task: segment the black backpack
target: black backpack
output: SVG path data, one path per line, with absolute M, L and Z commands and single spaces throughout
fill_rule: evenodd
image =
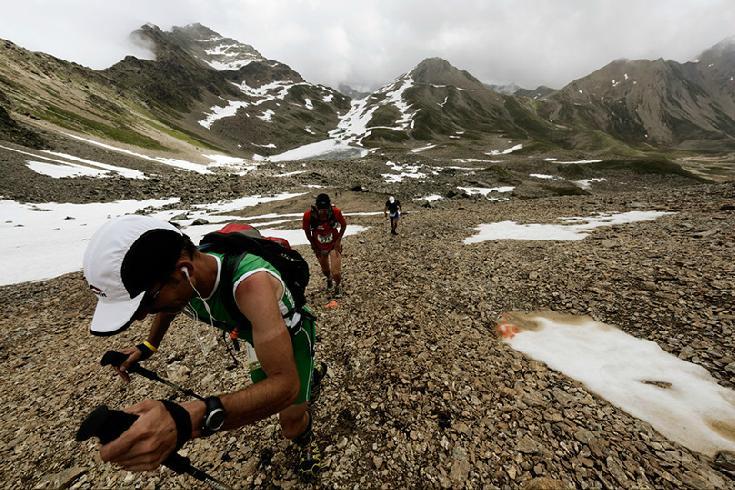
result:
M 199 250 L 205 252 L 214 252 L 224 254 L 220 281 L 224 284 L 232 284 L 235 271 L 245 254 L 254 254 L 264 259 L 277 269 L 293 297 L 295 305 L 295 311 L 301 311 L 306 302 L 305 291 L 309 281 L 309 269 L 308 264 L 298 252 L 285 247 L 279 243 L 268 239 L 238 232 L 223 233 L 219 232 L 212 232 L 204 236 L 200 241 Z M 237 319 L 238 327 L 250 327 L 250 322 L 241 312 L 237 305 L 233 294 L 224 294 L 226 305 L 231 317 Z M 284 317 L 290 316 L 294 310 L 285 313 Z
M 319 226 L 320 222 L 318 213 L 319 209 L 313 205 L 311 206 L 310 223 L 310 227 L 312 231 Z M 332 228 L 336 228 L 337 222 L 333 209 L 333 205 L 330 205 L 327 211 L 327 221 Z

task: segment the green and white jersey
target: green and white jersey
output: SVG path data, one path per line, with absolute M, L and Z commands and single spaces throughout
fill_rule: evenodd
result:
M 278 304 L 286 326 L 289 330 L 297 326 L 301 318 L 300 313 L 295 311 L 295 304 L 292 295 L 277 269 L 267 261 L 257 255 L 247 254 L 242 258 L 233 275 L 233 284 L 222 284 L 221 278 L 222 270 L 223 254 L 211 252 L 205 252 L 217 260 L 217 276 L 213 291 L 208 297 L 204 298 L 212 314 L 212 322 L 215 326 L 224 330 L 230 330 L 237 326 L 237 322 L 227 311 L 227 303 L 224 299 L 225 295 L 234 296 L 235 290 L 241 282 L 257 272 L 263 271 L 269 273 L 281 283 L 283 292 Z M 188 316 L 206 323 L 210 323 L 209 314 L 202 300 L 198 296 L 191 299 L 184 311 Z M 253 345 L 251 328 L 249 328 L 245 331 L 239 330 L 239 337 Z

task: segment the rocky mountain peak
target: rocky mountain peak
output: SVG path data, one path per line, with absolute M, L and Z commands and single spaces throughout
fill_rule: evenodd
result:
M 465 70 L 459 70 L 446 60 L 437 57 L 425 59 L 414 68 L 410 73 L 415 82 L 436 85 L 449 85 L 464 89 L 476 90 L 477 89 L 485 89 L 484 85 L 477 79 Z
M 176 26 L 172 27 L 172 31 L 187 34 L 191 36 L 195 36 L 201 39 L 209 39 L 213 37 L 221 37 L 220 34 L 205 26 L 199 23 L 193 23 L 182 27 L 180 26 Z
M 719 61 L 723 61 L 729 64 L 735 64 L 735 35 L 724 39 L 703 52 L 699 55 L 698 59 L 700 63 L 715 63 Z

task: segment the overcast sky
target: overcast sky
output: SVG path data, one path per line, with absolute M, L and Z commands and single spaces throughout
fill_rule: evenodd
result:
M 105 68 L 128 54 L 142 55 L 126 40 L 129 32 L 149 21 L 165 29 L 198 21 L 223 35 L 252 45 L 266 57 L 287 63 L 310 81 L 335 86 L 343 82 L 357 88 L 374 88 L 411 69 L 424 58 L 438 56 L 490 83 L 516 83 L 530 89 L 542 84 L 558 88 L 618 58 L 662 58 L 685 61 L 724 38 L 735 35 L 735 0 L 288 0 L 126 0 L 122 2 L 98 0 L 4 0 L 0 14 L 0 37 L 32 50 L 42 51 L 95 68 Z

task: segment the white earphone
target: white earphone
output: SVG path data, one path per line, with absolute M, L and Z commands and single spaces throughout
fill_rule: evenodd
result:
M 184 273 L 187 278 L 188 279 L 189 279 L 189 275 L 188 270 L 186 267 L 181 267 L 180 270 Z

